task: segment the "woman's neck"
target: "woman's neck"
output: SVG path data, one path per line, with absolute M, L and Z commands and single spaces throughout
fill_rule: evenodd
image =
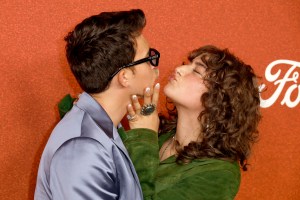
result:
M 200 129 L 201 131 L 201 125 L 198 119 L 199 113 L 194 111 L 190 111 L 186 109 L 179 109 L 181 108 L 177 109 L 178 117 L 176 132 L 175 139 L 179 142 L 182 147 L 187 145 L 192 141 L 197 141 L 201 140 Z

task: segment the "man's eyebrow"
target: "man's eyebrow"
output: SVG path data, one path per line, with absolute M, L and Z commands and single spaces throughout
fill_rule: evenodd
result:
M 149 48 L 146 55 L 145 54 L 146 57 L 150 55 L 150 48 Z
M 150 51 L 151 47 L 149 47 L 146 55 L 145 54 L 146 57 L 150 55 Z

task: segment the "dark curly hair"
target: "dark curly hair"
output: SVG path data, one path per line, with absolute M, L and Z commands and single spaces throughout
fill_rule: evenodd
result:
M 222 159 L 239 162 L 243 170 L 247 171 L 247 159 L 250 155 L 252 144 L 256 142 L 258 138 L 258 124 L 261 118 L 260 109 L 260 104 L 259 91 L 257 81 L 257 76 L 255 75 L 251 66 L 244 63 L 226 49 L 222 50 L 214 46 L 205 46 L 191 52 L 188 57 L 189 61 L 193 61 L 196 57 L 200 57 L 203 62 L 207 67 L 204 82 L 208 90 L 201 96 L 201 101 L 204 108 L 198 118 L 202 128 L 201 135 L 201 141 L 192 142 L 182 148 L 176 140 L 175 145 L 177 153 L 177 164 L 188 163 L 194 159 L 201 158 L 213 158 Z M 168 108 L 169 114 L 168 118 L 160 115 L 161 119 L 160 133 L 165 133 L 176 128 L 177 115 L 176 108 L 172 109 Z
M 134 10 L 114 12 L 104 12 L 87 18 L 77 25 L 73 31 L 69 32 L 65 39 L 66 43 L 66 51 L 67 59 L 73 73 L 82 89 L 88 93 L 99 93 L 103 91 L 108 87 L 111 80 L 110 77 L 118 68 L 133 61 L 136 53 L 136 43 L 135 38 L 140 35 L 146 23 L 144 12 L 139 9 Z

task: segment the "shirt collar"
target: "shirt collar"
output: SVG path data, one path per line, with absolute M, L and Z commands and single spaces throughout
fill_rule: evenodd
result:
M 91 117 L 102 130 L 106 133 L 108 137 L 113 138 L 113 130 L 116 129 L 114 126 L 112 121 L 106 112 L 100 104 L 93 98 L 88 94 L 85 92 L 83 92 L 80 96 L 78 101 L 76 104 L 78 107 L 88 113 Z

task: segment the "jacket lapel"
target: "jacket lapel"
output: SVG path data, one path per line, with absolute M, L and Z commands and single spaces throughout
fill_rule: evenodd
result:
M 78 107 L 88 113 L 96 124 L 97 124 L 99 128 L 103 130 L 103 134 L 104 132 L 110 139 L 120 150 L 125 156 L 128 161 L 131 171 L 137 184 L 140 188 L 140 185 L 139 180 L 132 162 L 124 145 L 121 139 L 117 130 L 114 126 L 113 123 L 110 118 L 106 112 L 99 103 L 94 100 L 90 95 L 84 92 L 80 95 L 79 101 L 76 104 Z M 93 135 L 93 137 L 98 138 L 100 135 L 95 132 L 94 134 L 90 133 L 87 133 Z
M 114 133 L 114 138 L 116 139 L 112 139 L 113 143 L 123 152 L 128 161 L 131 171 L 138 186 L 140 187 L 140 184 L 139 179 L 133 164 L 128 153 L 128 152 L 125 147 L 119 135 L 119 134 L 115 128 Z

